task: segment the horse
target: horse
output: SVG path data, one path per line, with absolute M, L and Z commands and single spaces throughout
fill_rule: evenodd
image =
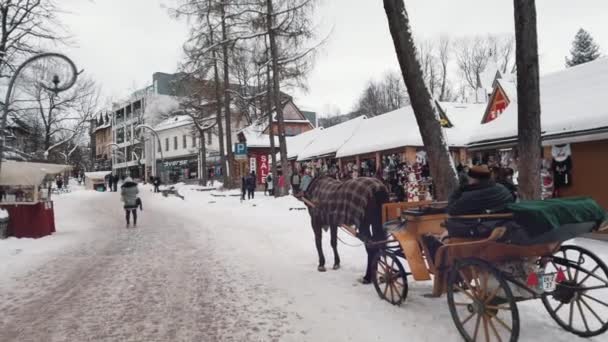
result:
M 306 190 L 301 194 L 301 198 L 307 206 L 315 239 L 316 248 L 318 253 L 319 263 L 317 268 L 319 272 L 325 272 L 325 259 L 322 248 L 322 229 L 330 229 L 331 246 L 334 253 L 334 262 L 333 269 L 338 270 L 340 266 L 340 259 L 337 248 L 337 230 L 339 225 L 353 225 L 359 229 L 357 236 L 365 242 L 371 239 L 375 241 L 383 240 L 385 236 L 382 226 L 381 212 L 383 204 L 389 201 L 389 192 L 383 182 L 375 178 L 361 177 L 342 182 L 328 176 L 321 176 L 313 179 Z M 375 250 L 366 247 L 368 254 L 368 265 L 366 276 L 369 280 L 371 259 Z M 373 235 L 369 230 L 370 224 L 373 228 Z

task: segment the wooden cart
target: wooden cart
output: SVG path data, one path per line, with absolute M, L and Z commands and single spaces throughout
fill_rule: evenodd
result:
M 596 255 L 582 247 L 563 245 L 559 242 L 547 242 L 524 246 L 499 242 L 507 230 L 503 227 L 494 229 L 489 237 L 481 239 L 448 238 L 437 251 L 434 258 L 429 257 L 429 249 L 422 237 L 428 233 L 440 235 L 445 231 L 443 224 L 448 216 L 442 213 L 410 214 L 406 212 L 399 221 L 390 221 L 385 224 L 390 233 L 388 240 L 381 242 L 382 246 L 375 258 L 375 273 L 373 280 L 376 291 L 381 298 L 395 305 L 401 304 L 408 295 L 407 276 L 412 276 L 414 280 L 433 280 L 433 296 L 447 295 L 449 309 L 457 329 L 466 341 L 517 341 L 519 334 L 519 315 L 516 302 L 540 298 L 551 316 L 563 329 L 583 337 L 596 336 L 608 330 L 608 267 Z M 509 214 L 467 216 L 466 219 L 506 219 Z M 408 267 L 407 272 L 401 261 L 404 257 Z

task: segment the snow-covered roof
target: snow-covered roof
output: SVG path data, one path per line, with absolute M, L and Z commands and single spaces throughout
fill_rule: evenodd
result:
M 541 124 L 543 135 L 554 135 L 594 129 L 608 126 L 608 109 L 603 102 L 608 83 L 608 58 L 600 58 L 600 59 L 540 77 L 541 110 Z M 473 135 L 472 144 L 508 139 L 518 136 L 517 117 L 517 104 L 511 104 L 498 118 L 477 128 Z
M 368 119 L 362 123 L 352 137 L 336 153 L 336 157 L 344 157 L 380 151 L 409 146 L 424 146 L 412 107 L 408 105 L 397 110 Z M 469 140 L 471 132 L 480 121 L 486 104 L 468 104 L 445 102 L 439 104 L 454 127 L 444 129 L 449 146 L 465 146 Z
M 317 138 L 321 132 L 322 132 L 323 128 L 316 128 L 292 137 L 287 137 L 287 147 L 288 159 L 297 158 L 300 153 L 310 144 L 311 144 L 313 140 Z
M 265 129 L 264 123 L 260 121 L 258 124 L 254 124 L 246 127 L 239 131 L 245 136 L 248 149 L 249 148 L 270 148 L 270 135 L 263 133 Z M 275 147 L 279 147 L 279 141 L 277 136 L 274 137 L 275 143 Z
M 164 120 L 154 127 L 155 132 L 156 131 L 162 131 L 170 129 L 193 124 L 192 118 L 190 116 L 184 115 L 178 115 Z
M 316 138 L 298 154 L 298 160 L 307 160 L 312 158 L 324 156 L 335 153 L 353 136 L 361 124 L 362 124 L 367 120 L 367 116 L 362 116 L 322 130 Z

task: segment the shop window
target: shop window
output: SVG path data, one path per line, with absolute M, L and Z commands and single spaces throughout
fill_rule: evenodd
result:
M 165 141 L 165 151 L 169 151 L 169 138 L 166 138 Z
M 183 149 L 187 149 L 187 136 L 185 135 L 183 135 Z
M 174 136 L 174 150 L 177 150 L 178 148 L 178 137 L 176 136 Z

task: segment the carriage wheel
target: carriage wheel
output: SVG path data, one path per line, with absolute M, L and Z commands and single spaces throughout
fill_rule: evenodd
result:
M 608 330 L 608 288 L 608 268 L 605 263 L 594 254 L 585 248 L 570 245 L 562 246 L 545 268 L 545 272 L 557 272 L 560 268 L 565 279 L 556 285 L 555 291 L 543 295 L 542 300 L 545 307 L 553 319 L 564 329 L 582 337 L 590 337 L 598 335 Z
M 517 341 L 519 334 L 519 315 L 515 300 L 507 282 L 500 272 L 490 264 L 482 260 L 473 258 L 467 258 L 456 262 L 451 268 L 447 286 L 447 298 L 451 315 L 456 326 L 464 340 L 469 342 L 478 341 Z
M 391 253 L 381 250 L 376 255 L 373 262 L 374 267 L 373 284 L 379 296 L 383 299 L 394 305 L 399 305 L 406 299 L 408 291 L 407 275 L 402 265 L 397 256 Z

